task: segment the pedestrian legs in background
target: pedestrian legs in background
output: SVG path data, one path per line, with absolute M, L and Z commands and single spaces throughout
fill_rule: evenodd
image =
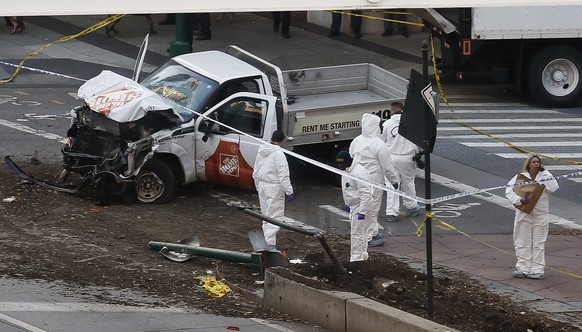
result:
M 210 13 L 201 13 L 196 15 L 200 26 L 200 32 L 195 39 L 198 40 L 207 40 L 211 39 L 210 18 Z
M 165 18 L 159 21 L 158 24 L 161 25 L 175 25 L 176 15 L 177 14 L 166 14 Z
M 154 26 L 153 19 L 151 14 L 141 14 L 137 16 L 144 16 L 146 22 L 148 34 L 157 34 L 157 32 L 154 28 Z M 116 27 L 116 25 L 122 20 L 120 19 L 109 24 L 105 26 L 106 31 L 106 35 L 111 38 L 113 38 L 115 33 L 116 34 L 120 32 Z M 111 15 L 108 16 L 111 17 Z
M 391 35 L 393 31 L 393 22 L 391 21 L 386 20 L 385 22 L 384 20 L 384 31 L 382 34 L 383 38 Z M 402 21 L 406 21 L 406 19 L 405 14 L 385 13 L 383 18 L 388 19 Z M 398 31 L 404 38 L 408 38 L 409 36 L 407 29 L 407 25 L 404 23 L 397 23 L 397 27 Z
M 287 39 L 291 38 L 289 32 L 290 26 L 291 12 L 285 11 L 283 12 L 272 12 L 273 20 L 273 31 L 278 33 L 280 29 L 282 34 L 283 38 Z
M 354 38 L 360 39 L 362 37 L 361 35 L 362 17 L 360 16 L 362 12 L 357 10 L 351 11 L 352 14 L 357 14 L 357 15 L 350 15 L 351 28 Z M 331 29 L 329 33 L 328 32 L 328 37 L 332 38 L 336 37 L 340 35 L 341 24 L 342 20 L 342 14 L 340 13 L 332 12 L 332 20 Z
M 9 33 L 12 34 L 21 33 L 25 28 L 24 24 L 23 17 L 17 16 L 12 16 L 10 17 L 5 17 L 7 24 L 8 25 L 13 27 L 13 30 Z
M 351 15 L 351 27 L 354 38 L 359 39 L 362 37 L 361 32 L 362 20 L 362 16 L 361 18 L 362 11 L 358 10 L 354 10 L 350 12 L 356 15 Z

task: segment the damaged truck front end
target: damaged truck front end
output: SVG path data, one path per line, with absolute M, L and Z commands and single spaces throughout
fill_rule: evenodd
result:
M 156 161 L 152 159 L 157 143 L 156 137 L 164 137 L 164 133 L 179 126 L 181 122 L 180 114 L 174 112 L 170 104 L 158 95 L 131 80 L 110 72 L 103 72 L 102 74 L 84 84 L 79 90 L 79 96 L 85 100 L 85 105 L 74 108 L 71 112 L 72 118 L 71 125 L 67 132 L 67 141 L 62 150 L 64 169 L 59 182 L 65 182 L 70 173 L 78 174 L 86 186 L 90 186 L 97 195 L 120 195 L 128 193 L 127 197 L 134 197 L 143 202 L 163 202 L 165 195 L 164 180 L 154 172 L 147 172 L 148 168 L 155 167 Z
M 91 110 L 88 106 L 81 106 L 72 110 L 72 124 L 67 133 L 67 141 L 62 150 L 64 171 L 59 182 L 64 182 L 69 173 L 77 173 L 88 184 L 92 185 L 96 190 L 116 194 L 120 194 L 125 191 L 128 183 L 132 182 L 142 166 L 151 155 L 153 142 L 153 138 L 146 134 L 145 125 L 129 123 L 119 123 Z

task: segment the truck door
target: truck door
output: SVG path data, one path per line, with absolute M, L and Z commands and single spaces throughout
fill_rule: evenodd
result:
M 276 130 L 275 109 L 275 97 L 251 93 L 236 93 L 214 107 L 197 120 L 196 126 L 197 130 L 195 141 L 196 169 L 198 179 L 206 182 L 248 189 L 255 189 L 254 182 L 252 178 L 253 167 L 257 154 L 259 145 L 269 142 L 272 132 Z

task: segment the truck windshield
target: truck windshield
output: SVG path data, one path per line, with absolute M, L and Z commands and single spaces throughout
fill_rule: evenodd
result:
M 187 109 L 199 112 L 201 107 L 205 102 L 209 95 L 218 87 L 218 83 L 184 67 L 172 60 L 171 60 L 157 69 L 143 80 L 141 84 L 156 93 L 177 104 L 186 108 L 178 107 L 175 110 L 180 113 L 186 123 L 197 115 Z

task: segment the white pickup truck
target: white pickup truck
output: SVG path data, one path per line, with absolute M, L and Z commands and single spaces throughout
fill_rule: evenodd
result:
M 374 113 L 386 119 L 391 101 L 404 101 L 407 89 L 406 80 L 372 64 L 358 64 L 284 71 L 272 64 L 235 46 L 229 46 L 225 52 L 211 51 L 187 54 L 172 58 L 139 83 L 106 70 L 80 87 L 78 94 L 86 103 L 72 110 L 73 120 L 67 133 L 68 141 L 62 150 L 64 165 L 63 182 L 70 172 L 79 174 L 86 183 L 105 193 L 130 194 L 142 202 L 167 202 L 172 198 L 178 185 L 199 181 L 253 189 L 252 171 L 259 145 L 269 141 L 274 130 L 281 130 L 287 135 L 287 147 L 298 153 L 328 162 L 356 136 L 361 133 L 360 120 L 363 113 Z

